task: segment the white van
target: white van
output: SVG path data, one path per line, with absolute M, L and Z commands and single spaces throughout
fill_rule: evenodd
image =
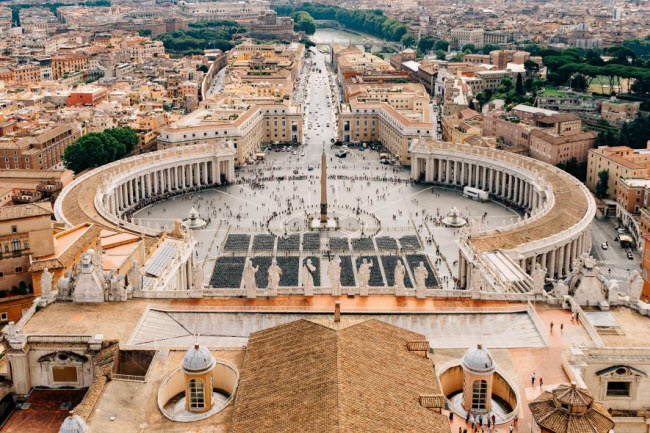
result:
M 483 190 L 477 188 L 469 187 L 464 187 L 463 191 L 463 195 L 466 197 L 481 201 L 486 201 L 490 198 L 487 192 Z

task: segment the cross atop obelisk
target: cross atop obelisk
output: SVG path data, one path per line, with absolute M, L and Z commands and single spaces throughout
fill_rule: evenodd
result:
M 327 178 L 326 159 L 326 155 L 323 149 L 321 160 L 321 192 L 320 215 L 320 221 L 323 226 L 327 224 Z

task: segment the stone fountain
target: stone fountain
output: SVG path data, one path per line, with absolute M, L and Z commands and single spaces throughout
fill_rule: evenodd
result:
M 461 227 L 467 224 L 466 220 L 460 216 L 458 209 L 454 206 L 449 212 L 446 217 L 444 217 L 442 221 L 446 226 L 451 227 Z
M 187 218 L 183 221 L 182 226 L 188 229 L 195 230 L 204 228 L 207 225 L 206 221 L 200 218 L 198 213 L 194 207 L 192 207 Z

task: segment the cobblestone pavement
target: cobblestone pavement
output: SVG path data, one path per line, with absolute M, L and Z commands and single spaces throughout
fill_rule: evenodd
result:
M 304 214 L 303 206 L 315 213 L 320 199 L 320 162 L 322 151 L 326 152 L 328 168 L 328 202 L 352 213 L 358 208 L 373 215 L 381 222 L 381 235 L 397 237 L 417 230 L 443 284 L 451 288 L 451 274 L 456 274 L 457 247 L 458 231 L 437 225 L 431 218 L 443 217 L 455 206 L 465 218 L 475 218 L 485 225 L 496 227 L 510 223 L 520 217 L 517 213 L 495 202 L 480 203 L 463 197 L 459 191 L 448 190 L 410 183 L 408 170 L 396 166 L 380 164 L 378 153 L 370 150 L 352 149 L 346 158 L 336 158 L 332 140 L 335 136 L 335 108 L 327 106 L 332 97 L 330 87 L 333 79 L 324 54 L 320 53 L 311 56 L 313 64 L 305 64 L 301 85 L 305 86 L 305 143 L 294 151 L 281 152 L 271 151 L 263 162 L 237 170 L 237 179 L 246 182 L 182 196 L 145 208 L 137 213 L 134 218 L 169 226 L 173 220 L 186 218 L 193 205 L 203 218 L 211 221 L 204 229 L 193 233 L 199 244 L 196 252 L 198 260 L 204 263 L 205 276 L 207 281 L 226 234 L 239 232 L 266 232 L 266 223 L 273 212 L 283 212 L 291 207 Z M 301 180 L 289 180 L 293 176 L 300 176 Z M 251 184 L 260 180 L 261 188 Z M 445 259 L 436 264 L 437 257 Z M 360 231 L 351 236 L 361 236 Z

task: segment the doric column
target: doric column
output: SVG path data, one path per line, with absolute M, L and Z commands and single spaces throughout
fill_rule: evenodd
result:
M 558 276 L 561 277 L 564 275 L 565 263 L 564 257 L 565 255 L 565 245 L 563 245 L 559 248 L 558 255 L 558 266 L 557 273 L 558 271 Z
M 571 269 L 571 242 L 569 242 L 563 247 L 567 250 L 565 251 L 564 252 L 564 272 L 568 274 Z
M 550 278 L 555 278 L 555 274 L 554 276 L 556 265 L 556 249 L 554 248 L 550 253 L 550 257 L 548 269 L 548 274 Z
M 460 180 L 459 184 L 461 185 L 465 185 L 465 181 L 466 163 L 463 161 L 461 161 Z
M 451 174 L 451 159 L 448 159 L 447 162 L 447 168 L 445 171 L 445 182 L 448 183 L 449 183 L 449 177 Z

